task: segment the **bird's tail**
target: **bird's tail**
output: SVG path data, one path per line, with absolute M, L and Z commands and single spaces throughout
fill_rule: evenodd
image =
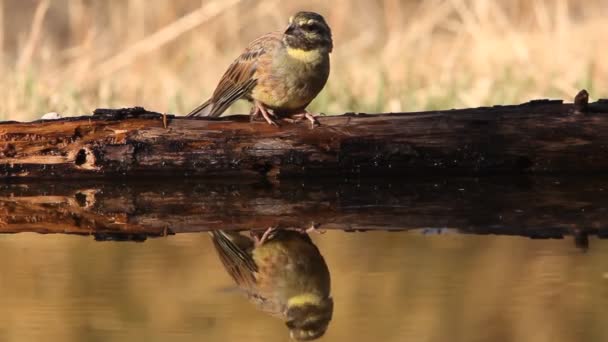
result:
M 209 116 L 213 117 L 218 116 L 214 112 L 215 103 L 211 101 L 211 98 L 194 109 L 188 114 L 185 116 L 190 117 L 196 117 Z

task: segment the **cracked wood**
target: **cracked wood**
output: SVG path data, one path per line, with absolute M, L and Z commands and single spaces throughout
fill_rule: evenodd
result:
M 461 175 L 571 173 L 582 174 L 608 171 L 608 100 L 587 104 L 580 95 L 577 104 L 565 104 L 560 101 L 541 100 L 515 106 L 500 106 L 458 110 L 370 115 L 352 114 L 319 117 L 321 126 L 311 130 L 308 121 L 292 123 L 285 122 L 278 128 L 259 122 L 250 123 L 247 116 L 233 116 L 217 119 L 194 119 L 163 115 L 136 108 L 117 110 L 99 110 L 92 116 L 33 122 L 29 123 L 9 122 L 0 123 L 0 178 L 84 178 L 125 176 L 200 177 L 243 177 L 247 178 L 305 176 L 401 176 L 457 174 Z

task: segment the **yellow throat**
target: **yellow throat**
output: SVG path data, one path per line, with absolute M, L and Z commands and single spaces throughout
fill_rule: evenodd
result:
M 288 55 L 295 59 L 305 63 L 310 63 L 320 61 L 322 58 L 322 54 L 321 49 L 306 50 L 288 47 L 287 50 Z
M 310 293 L 305 293 L 303 294 L 294 296 L 294 297 L 289 298 L 288 303 L 288 307 L 294 306 L 311 305 L 309 304 L 315 305 L 319 305 L 323 299 L 318 295 Z

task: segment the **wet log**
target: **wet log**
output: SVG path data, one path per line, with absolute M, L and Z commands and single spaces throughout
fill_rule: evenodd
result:
M 462 178 L 445 177 L 390 182 L 375 180 L 331 182 L 284 182 L 280 184 L 219 182 L 209 183 L 195 181 L 167 182 L 148 181 L 123 183 L 90 181 L 5 184 L 0 186 L 0 233 L 34 232 L 91 235 L 100 240 L 143 240 L 149 237 L 220 229 L 235 230 L 261 230 L 269 227 L 292 228 L 305 228 L 315 225 L 322 229 L 335 229 L 347 231 L 381 230 L 394 231 L 427 228 L 441 228 L 426 230 L 431 233 L 449 228 L 462 233 L 519 235 L 535 238 L 560 238 L 565 235 L 586 236 L 590 234 L 608 238 L 608 228 L 605 219 L 608 209 L 608 178 L 502 177 Z
M 277 178 L 295 176 L 379 176 L 523 174 L 566 173 L 582 174 L 608 172 L 608 100 L 586 103 L 587 97 L 578 95 L 576 104 L 565 104 L 560 101 L 539 100 L 520 105 L 441 111 L 369 115 L 352 113 L 338 116 L 323 116 L 319 118 L 321 126 L 311 129 L 308 122 L 282 122 L 279 128 L 260 122 L 251 122 L 248 116 L 239 115 L 216 119 L 194 119 L 149 112 L 141 108 L 117 110 L 97 110 L 93 116 L 29 122 L 0 122 L 0 178 L 80 178 L 125 176 L 200 177 Z

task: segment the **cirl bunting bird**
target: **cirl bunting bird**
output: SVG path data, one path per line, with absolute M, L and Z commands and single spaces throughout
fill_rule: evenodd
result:
M 276 119 L 286 116 L 309 119 L 313 127 L 318 123 L 314 116 L 305 109 L 323 88 L 328 78 L 330 70 L 330 60 L 329 55 L 333 47 L 332 37 L 330 28 L 322 16 L 313 12 L 298 12 L 289 19 L 289 27 L 282 33 L 273 31 L 254 40 L 230 66 L 220 80 L 211 98 L 192 111 L 187 116 L 201 116 L 218 117 L 237 100 L 245 99 L 253 103 L 252 118 L 261 115 L 269 124 L 278 126 Z
M 333 314 L 333 300 L 330 294 L 330 274 L 323 257 L 306 232 L 269 228 L 263 236 L 252 239 L 237 232 L 219 231 L 210 232 L 214 246 L 223 265 L 238 286 L 257 307 L 263 311 L 284 320 L 290 332 L 291 338 L 297 340 L 311 340 L 321 337 L 326 331 Z

